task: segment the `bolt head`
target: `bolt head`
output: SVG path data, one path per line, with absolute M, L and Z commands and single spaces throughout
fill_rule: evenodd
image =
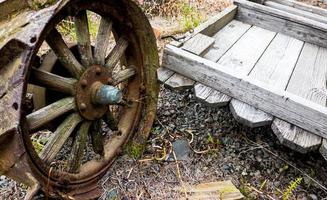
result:
M 83 79 L 81 82 L 81 85 L 84 89 L 87 85 L 87 80 Z
M 96 74 L 99 75 L 101 74 L 102 70 L 100 67 L 97 67 L 95 70 Z
M 85 103 L 81 103 L 80 105 L 80 109 L 83 111 L 86 110 L 87 107 Z
M 110 76 L 107 80 L 108 84 L 111 85 L 113 84 L 113 80 Z
M 142 84 L 140 87 L 140 91 L 142 91 L 142 92 L 146 90 L 146 87 Z

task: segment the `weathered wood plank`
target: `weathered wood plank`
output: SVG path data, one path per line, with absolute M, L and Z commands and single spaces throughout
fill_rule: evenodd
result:
M 251 27 L 234 45 L 224 56 L 222 56 L 218 63 L 227 66 L 232 70 L 234 70 L 241 74 L 246 75 L 251 71 L 255 64 L 259 59 L 276 34 L 276 33 L 269 31 L 263 29 L 258 27 Z M 236 100 L 235 100 L 229 105 L 236 120 L 242 123 L 251 127 L 263 126 L 269 124 L 272 120 L 272 116 L 261 111 L 248 105 Z
M 118 72 L 113 74 L 113 81 L 112 85 L 118 85 L 118 84 L 131 78 L 136 75 L 136 71 L 134 67 L 130 67 L 128 68 L 127 68 Z
M 48 35 L 46 39 L 47 43 L 55 53 L 62 64 L 75 78 L 79 78 L 82 75 L 84 67 L 81 65 L 75 57 L 66 44 L 61 35 L 56 29 L 53 29 Z
M 277 34 L 260 59 L 251 72 L 250 71 L 249 77 L 262 82 L 272 87 L 283 90 L 286 86 L 294 68 L 297 60 L 300 54 L 303 44 L 303 42 L 293 38 L 281 34 Z M 261 126 L 268 125 L 272 122 L 273 116 L 247 104 L 236 100 L 234 100 L 230 105 L 232 112 L 237 120 L 246 125 L 252 127 L 257 127 Z
M 164 85 L 171 89 L 175 90 L 179 90 L 188 89 L 192 88 L 195 83 L 196 82 L 186 77 L 176 73 L 168 79 L 165 83 Z
M 235 119 L 239 122 L 248 126 L 252 128 L 264 126 L 271 124 L 272 120 L 273 120 L 273 116 L 256 108 L 252 106 L 235 99 L 233 99 L 230 103 L 230 109 Z
M 164 67 L 161 67 L 157 69 L 157 73 L 158 81 L 161 83 L 163 83 L 169 79 L 174 73 L 174 72 Z
M 205 22 L 200 24 L 199 26 L 194 29 L 194 35 L 201 33 L 208 36 L 212 36 L 216 33 L 227 24 L 234 19 L 237 9 L 238 8 L 234 5 L 231 5 L 218 14 L 210 18 Z
M 47 163 L 51 163 L 55 157 L 59 152 L 65 143 L 68 138 L 74 130 L 78 124 L 82 121 L 82 119 L 78 113 L 73 113 L 65 119 L 62 123 L 57 129 L 47 143 L 39 155 L 42 160 Z
M 325 9 L 315 6 L 308 5 L 308 4 L 297 1 L 291 0 L 272 0 L 275 2 L 292 7 L 298 9 L 299 9 L 316 14 L 323 15 L 321 16 L 327 17 L 327 11 Z
M 241 21 L 274 31 L 285 34 L 303 41 L 305 41 L 325 47 L 327 47 L 327 24 L 326 24 L 292 14 L 276 9 L 244 0 L 235 0 L 235 4 L 238 6 L 238 10 L 236 18 Z
M 326 83 L 327 63 L 324 58 L 325 58 L 327 54 L 327 50 L 311 44 L 305 43 L 301 54 L 299 58 L 295 69 L 288 85 L 286 91 L 302 97 L 324 106 L 326 105 L 326 96 L 324 95 L 318 94 L 316 89 L 326 89 Z M 276 122 L 274 125 L 274 131 L 282 143 L 287 144 L 287 146 L 302 153 L 308 153 L 306 152 L 317 150 L 322 142 L 320 137 L 296 127 L 296 128 L 286 123 Z
M 232 98 L 227 95 L 220 92 L 216 90 L 212 90 L 214 91 L 209 95 L 205 101 L 206 104 L 213 107 L 220 107 L 227 106 L 229 102 L 230 102 Z
M 199 33 L 186 42 L 185 43 L 181 48 L 197 55 L 201 55 L 205 54 L 208 50 L 214 43 L 215 39 L 211 37 Z
M 123 37 L 117 41 L 117 43 L 106 59 L 105 64 L 106 62 L 106 67 L 115 67 L 122 57 L 126 50 L 128 46 L 128 41 Z
M 286 146 L 301 153 L 306 153 L 310 151 L 314 151 L 318 149 L 321 145 L 322 139 L 321 137 L 308 132 L 308 131 L 302 129 L 289 123 L 279 119 L 275 119 L 272 124 L 272 129 L 275 134 L 281 143 Z
M 94 53 L 94 61 L 98 64 L 104 65 L 108 47 L 110 42 L 110 36 L 112 28 L 112 23 L 111 19 L 104 17 L 102 17 L 100 23 L 99 29 L 97 35 Z
M 89 28 L 88 23 L 88 19 L 86 11 L 81 11 L 75 17 L 75 23 L 77 40 L 79 52 L 81 56 L 81 61 L 84 66 L 87 67 L 92 64 L 93 64 L 93 56 L 90 38 Z
M 316 21 L 321 22 L 326 24 L 327 22 L 327 17 L 322 16 L 320 15 L 305 11 L 288 6 L 283 5 L 275 2 L 273 1 L 265 1 L 264 5 L 280 10 L 293 14 L 305 17 L 309 19 L 315 20 Z
M 213 46 L 210 49 L 204 56 L 204 58 L 206 58 L 214 62 L 217 62 L 226 51 L 235 43 L 236 43 L 241 36 L 252 26 L 236 20 L 233 20 L 223 28 L 214 35 L 213 38 L 215 38 L 215 42 Z
M 75 101 L 73 97 L 68 97 L 53 103 L 43 108 L 32 113 L 27 116 L 27 123 L 31 131 L 32 130 L 36 129 L 42 126 L 56 118 L 76 108 L 76 106 Z
M 321 155 L 327 160 L 327 140 L 325 139 L 324 139 L 321 146 L 319 152 L 320 150 Z
M 211 92 L 212 94 L 213 90 L 213 89 L 207 86 L 200 83 L 196 83 L 194 86 L 194 91 L 195 97 L 198 101 L 203 102 L 207 99 Z
M 237 43 L 234 44 L 232 48 L 231 48 L 219 59 L 218 64 L 226 66 L 231 70 L 233 70 L 240 74 L 244 75 L 249 73 L 272 40 L 275 37 L 276 33 L 257 27 L 253 26 L 239 39 Z
M 30 83 L 53 90 L 64 93 L 73 95 L 75 92 L 75 85 L 77 82 L 77 80 L 72 78 L 67 78 L 56 75 L 49 72 L 34 68 L 32 68 L 31 73 Z
M 102 156 L 104 155 L 104 136 L 102 134 L 102 128 L 101 130 L 102 123 L 101 125 L 102 121 L 101 120 L 97 120 L 93 122 L 90 128 L 90 135 L 92 143 L 92 145 L 94 152 Z
M 285 91 L 276 90 L 275 88 L 261 82 L 243 76 L 233 70 L 230 70 L 230 66 L 223 66 L 180 49 L 170 45 L 167 45 L 165 49 L 163 60 L 163 66 L 199 82 L 206 85 L 210 85 L 211 87 L 239 100 L 254 106 L 277 117 L 323 137 L 327 139 L 327 108 Z

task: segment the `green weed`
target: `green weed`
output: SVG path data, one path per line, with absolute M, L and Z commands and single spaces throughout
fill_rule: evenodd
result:
M 299 177 L 297 178 L 289 184 L 289 185 L 286 190 L 283 194 L 283 200 L 288 200 L 293 193 L 296 188 L 301 184 L 303 179 L 302 177 Z

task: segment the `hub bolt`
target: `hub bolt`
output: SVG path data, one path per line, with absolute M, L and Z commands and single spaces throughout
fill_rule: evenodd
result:
M 83 79 L 81 82 L 81 85 L 84 89 L 87 85 L 87 80 Z
M 83 111 L 86 110 L 87 107 L 85 103 L 81 103 L 80 105 L 80 109 Z
M 112 85 L 113 84 L 113 80 L 110 76 L 107 81 L 109 85 Z
M 97 67 L 96 70 L 95 70 L 97 75 L 100 75 L 102 71 L 100 67 Z

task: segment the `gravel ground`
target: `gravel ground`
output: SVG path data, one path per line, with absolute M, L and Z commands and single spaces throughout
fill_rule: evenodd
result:
M 230 113 L 228 108 L 211 108 L 195 101 L 192 91 L 178 93 L 162 88 L 161 92 L 157 118 L 145 153 L 139 161 L 125 155 L 119 158 L 104 178 L 102 184 L 106 191 L 101 199 L 160 199 L 179 199 L 184 197 L 184 193 L 179 192 L 183 185 L 192 185 L 203 182 L 230 180 L 237 186 L 247 199 L 281 199 L 290 184 L 298 178 L 304 178 L 293 192 L 289 199 L 323 199 L 327 197 L 327 191 L 319 187 L 318 183 L 323 187 L 327 185 L 327 172 L 326 161 L 318 154 L 302 155 L 278 144 L 278 140 L 273 134 L 269 127 L 253 129 L 246 128 L 237 123 Z M 189 158 L 178 162 L 179 170 L 177 169 L 176 162 L 168 156 L 164 156 L 163 149 L 169 150 L 172 142 L 183 139 L 189 141 L 192 148 Z

